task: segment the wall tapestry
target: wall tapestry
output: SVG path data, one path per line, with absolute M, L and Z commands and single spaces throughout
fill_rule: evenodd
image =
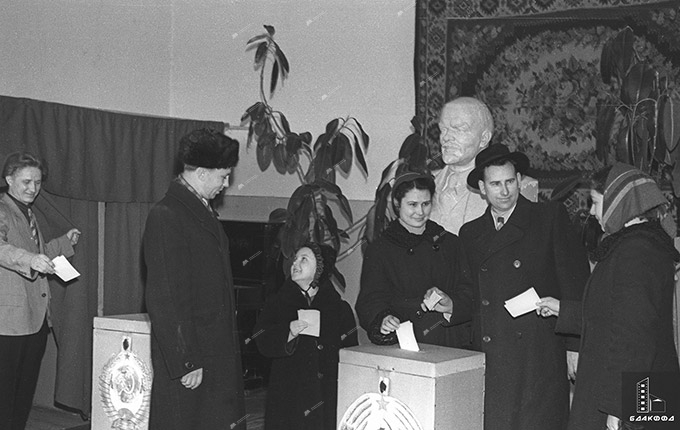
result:
M 680 6 L 678 1 L 601 0 L 425 0 L 418 3 L 417 13 L 415 67 L 416 112 L 424 124 L 426 138 L 432 154 L 439 154 L 438 114 L 446 101 L 462 96 L 473 96 L 485 102 L 491 109 L 495 123 L 494 143 L 501 142 L 528 155 L 533 169 L 531 174 L 539 180 L 540 200 L 546 200 L 557 183 L 578 171 L 591 171 L 603 166 L 595 155 L 595 136 L 596 105 L 610 89 L 602 83 L 600 75 L 600 57 L 603 44 L 627 25 L 634 29 L 636 50 L 677 87 L 680 83 Z M 576 228 L 583 230 L 588 214 L 587 194 L 577 192 L 567 197 L 565 202 Z M 669 199 L 674 201 L 674 216 L 678 204 L 669 192 Z
M 526 153 L 542 188 L 549 188 L 576 170 L 592 170 L 601 166 L 595 155 L 594 133 L 597 101 L 603 99 L 607 87 L 601 82 L 599 67 L 602 45 L 626 25 L 632 26 L 636 36 L 636 48 L 658 69 L 680 84 L 680 5 L 676 2 L 646 2 L 631 0 L 522 0 L 431 0 L 419 2 L 416 53 L 416 74 L 417 112 L 424 120 L 428 142 L 434 154 L 438 153 L 438 113 L 445 102 L 459 96 L 474 96 L 485 102 L 491 109 L 495 122 L 494 142 L 501 142 Z

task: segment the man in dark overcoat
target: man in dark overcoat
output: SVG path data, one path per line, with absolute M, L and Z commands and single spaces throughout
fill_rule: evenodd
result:
M 585 251 L 571 231 L 565 207 L 558 203 L 532 203 L 519 194 L 520 177 L 529 169 L 529 160 L 523 153 L 509 151 L 505 145 L 495 144 L 476 155 L 476 167 L 468 177 L 468 186 L 481 191 L 489 203 L 486 213 L 462 227 L 460 233 L 469 261 L 474 283 L 473 347 L 486 353 L 485 398 L 485 430 L 525 430 L 564 429 L 567 423 L 569 403 L 567 349 L 577 350 L 577 339 L 564 337 L 555 333 L 555 319 L 543 319 L 533 311 L 513 318 L 504 306 L 506 301 L 533 287 L 540 297 L 555 294 L 565 299 L 579 300 L 589 273 L 589 268 Z
M 181 138 L 178 158 L 184 169 L 170 185 L 166 195 L 148 214 L 143 243 L 144 257 L 147 269 L 146 303 L 151 322 L 151 351 L 154 373 L 149 429 L 177 430 L 246 429 L 241 360 L 235 316 L 234 294 L 228 240 L 209 202 L 228 186 L 232 169 L 238 162 L 238 142 L 215 131 L 200 128 Z

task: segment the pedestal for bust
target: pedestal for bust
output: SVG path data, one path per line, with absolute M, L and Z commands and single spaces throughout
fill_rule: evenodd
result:
M 485 357 L 483 353 L 431 345 L 421 344 L 419 352 L 404 351 L 395 346 L 362 345 L 340 350 L 338 393 L 338 428 L 344 430 L 359 428 L 366 423 L 366 430 L 377 429 L 383 424 L 400 423 L 397 427 L 404 430 L 421 429 L 426 430 L 439 429 L 483 430 L 483 412 Z

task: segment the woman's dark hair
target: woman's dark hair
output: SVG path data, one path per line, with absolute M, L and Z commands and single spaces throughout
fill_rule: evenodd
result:
M 394 211 L 398 213 L 398 205 L 394 204 L 394 201 L 401 205 L 401 201 L 408 192 L 414 189 L 422 190 L 426 190 L 430 192 L 430 196 L 433 197 L 435 192 L 435 186 L 434 179 L 429 175 L 421 175 L 414 179 L 398 183 L 392 194 Z
M 3 177 L 11 176 L 19 170 L 28 167 L 33 167 L 40 170 L 44 181 L 47 174 L 47 168 L 37 157 L 30 153 L 26 152 L 15 152 L 8 155 L 5 161 L 2 173 Z

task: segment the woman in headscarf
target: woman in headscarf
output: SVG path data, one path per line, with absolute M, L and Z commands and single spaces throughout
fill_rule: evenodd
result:
M 381 345 L 397 343 L 396 331 L 402 322 L 409 320 L 413 323 L 417 342 L 447 346 L 469 347 L 471 332 L 461 325 L 453 326 L 471 320 L 472 292 L 470 277 L 461 243 L 456 235 L 446 232 L 443 227 L 429 219 L 435 186 L 432 176 L 428 173 L 406 171 L 397 175 L 392 186 L 392 201 L 394 212 L 399 215 L 366 250 L 361 275 L 361 289 L 357 299 L 356 308 L 360 323 L 366 331 L 371 342 Z
M 675 263 L 680 261 L 680 256 L 674 246 L 675 227 L 668 211 L 669 203 L 652 178 L 629 165 L 618 163 L 596 173 L 590 182 L 592 203 L 590 214 L 596 217 L 604 232 L 600 245 L 590 254 L 594 268 L 585 289 L 582 302 L 559 301 L 549 296 L 540 300 L 537 312 L 544 317 L 559 315 L 556 330 L 568 333 L 581 333 L 581 345 L 575 389 L 568 429 L 603 429 L 616 430 L 627 427 L 627 416 L 623 416 L 622 395 L 622 373 L 627 372 L 679 372 L 677 354 L 674 343 L 672 302 L 675 285 Z
M 265 407 L 265 430 L 334 430 L 336 426 L 337 388 L 339 348 L 358 345 L 355 319 L 351 307 L 343 301 L 330 280 L 336 258 L 336 251 L 331 246 L 308 243 L 296 252 L 296 256 L 291 268 L 291 275 L 276 294 L 268 299 L 253 330 L 253 336 L 261 353 L 273 359 Z M 315 310 L 320 316 L 320 328 L 317 334 L 313 333 L 308 317 L 300 314 Z

